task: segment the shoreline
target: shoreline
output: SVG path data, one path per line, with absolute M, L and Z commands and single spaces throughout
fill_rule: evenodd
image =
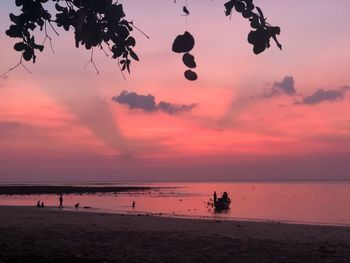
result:
M 198 215 L 191 215 L 171 213 L 163 213 L 140 211 L 117 210 L 98 208 L 88 206 L 84 206 L 77 209 L 73 207 L 64 207 L 62 210 L 55 206 L 46 206 L 43 208 L 39 208 L 37 209 L 43 209 L 56 210 L 66 212 L 89 213 L 106 214 L 111 215 L 134 216 L 150 216 L 164 218 L 171 218 L 187 220 L 219 221 L 238 222 L 256 223 L 297 225 L 314 226 L 339 227 L 350 228 L 350 224 L 342 223 L 325 223 L 319 222 L 297 221 L 290 220 L 284 219 L 272 219 L 250 218 L 226 217 L 221 217 Z M 17 205 L 0 205 L 0 209 L 8 207 L 9 208 L 16 207 L 20 209 L 23 208 L 37 208 L 35 205 L 31 206 Z
M 0 262 L 56 262 L 63 260 L 70 262 L 210 262 L 217 260 L 228 262 L 346 262 L 350 257 L 350 227 L 288 224 L 272 222 L 257 222 L 172 218 L 157 216 L 112 214 L 81 211 L 69 211 L 52 208 L 40 209 L 30 207 L 0 206 Z
M 108 193 L 115 193 L 133 191 L 146 191 L 154 189 L 158 189 L 159 187 L 134 186 L 81 186 L 61 185 L 57 186 L 49 185 L 0 185 L 0 195 L 26 195 L 49 194 L 85 194 Z

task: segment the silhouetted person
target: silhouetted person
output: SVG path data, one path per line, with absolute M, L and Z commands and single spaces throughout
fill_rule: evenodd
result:
M 75 203 L 75 208 L 78 209 L 78 208 L 80 204 L 81 203 L 77 203 L 76 205 Z
M 215 190 L 214 192 L 214 196 L 213 194 L 214 202 L 215 204 L 217 201 L 217 195 Z
M 63 196 L 61 193 L 59 199 L 60 205 L 59 203 L 59 208 L 63 208 Z
M 40 207 L 40 201 L 38 201 L 36 207 Z
M 133 201 L 132 206 L 132 208 L 135 208 L 136 203 L 134 202 L 136 201 Z
M 231 201 L 229 197 L 228 196 L 227 192 L 224 192 L 222 196 L 222 200 L 227 203 L 230 203 Z
M 40 206 L 40 207 L 44 207 L 44 202 L 42 202 Z

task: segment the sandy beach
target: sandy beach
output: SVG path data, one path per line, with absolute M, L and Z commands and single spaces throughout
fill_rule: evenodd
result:
M 0 262 L 177 262 L 337 262 L 349 262 L 350 256 L 350 227 L 300 225 L 278 223 L 222 221 L 169 218 L 147 216 L 106 214 L 75 211 L 65 211 L 54 208 L 10 207 L 2 206 L 0 210 Z

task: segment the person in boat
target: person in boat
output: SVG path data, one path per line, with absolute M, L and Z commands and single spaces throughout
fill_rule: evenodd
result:
M 224 201 L 226 203 L 230 203 L 231 201 L 229 197 L 228 196 L 227 192 L 224 192 L 222 196 L 222 201 Z

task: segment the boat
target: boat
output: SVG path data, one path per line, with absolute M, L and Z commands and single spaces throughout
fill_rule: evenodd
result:
M 224 211 L 226 211 L 230 209 L 231 200 L 230 199 L 228 196 L 227 192 L 223 192 L 222 196 L 219 198 L 217 198 L 217 195 L 215 190 L 213 197 L 213 199 L 211 199 L 211 202 L 208 202 L 209 205 L 215 208 L 215 210 L 219 212 Z

